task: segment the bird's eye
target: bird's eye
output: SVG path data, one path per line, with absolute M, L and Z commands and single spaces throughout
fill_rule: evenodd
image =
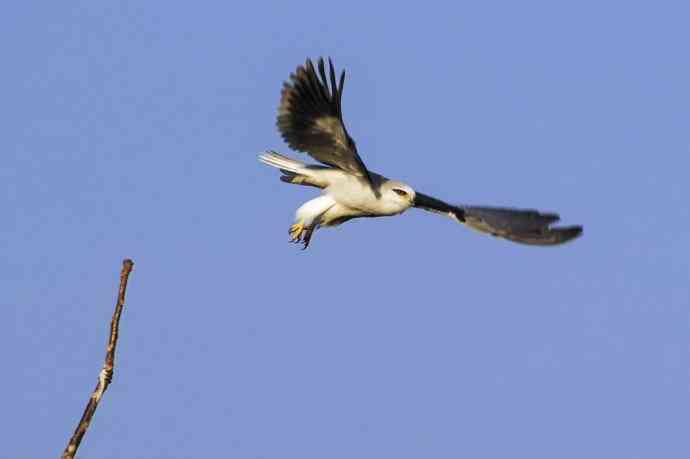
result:
M 409 194 L 405 191 L 401 189 L 393 189 L 393 191 L 397 194 L 402 197 L 407 197 L 408 195 Z

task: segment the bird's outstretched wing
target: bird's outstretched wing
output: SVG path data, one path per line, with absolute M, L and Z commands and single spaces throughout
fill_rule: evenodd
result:
M 338 85 L 333 64 L 329 58 L 330 84 L 326 76 L 323 58 L 318 61 L 318 75 L 310 59 L 307 60 L 304 66 L 299 66 L 294 73 L 290 75 L 290 81 L 284 82 L 277 120 L 277 126 L 283 138 L 291 148 L 307 153 L 319 162 L 338 168 L 367 180 L 371 185 L 371 180 L 367 169 L 358 154 L 355 143 L 347 132 L 342 118 L 341 101 L 345 76 L 345 71 L 341 73 Z
M 420 193 L 416 193 L 415 207 L 429 211 L 446 215 L 476 230 L 522 244 L 547 246 L 561 244 L 576 238 L 581 235 L 583 230 L 582 226 L 550 227 L 551 224 L 557 222 L 560 218 L 557 214 L 549 213 L 541 213 L 537 211 L 507 208 L 476 206 L 453 206 L 433 197 Z

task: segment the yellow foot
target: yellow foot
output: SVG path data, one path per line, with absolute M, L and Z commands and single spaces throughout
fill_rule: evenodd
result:
M 301 222 L 296 223 L 291 226 L 289 230 L 289 234 L 291 239 L 291 242 L 299 242 L 301 238 L 301 235 L 305 228 L 304 224 L 300 221 Z
M 303 222 L 304 221 L 299 221 L 291 226 L 289 230 L 290 242 L 297 243 L 301 243 L 304 245 L 303 249 L 306 249 L 308 246 L 313 232 L 313 228 L 306 227 Z

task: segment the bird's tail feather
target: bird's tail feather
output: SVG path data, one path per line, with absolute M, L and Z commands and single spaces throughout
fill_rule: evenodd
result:
M 259 160 L 263 163 L 270 166 L 275 167 L 285 172 L 290 172 L 296 174 L 303 172 L 306 167 L 306 164 L 300 161 L 289 158 L 274 151 L 267 151 L 259 155 Z
M 267 151 L 259 156 L 259 160 L 263 163 L 279 169 L 283 174 L 280 178 L 281 181 L 292 184 L 317 187 L 322 189 L 328 186 L 328 182 L 324 180 L 323 175 L 318 173 L 323 170 L 328 168 L 316 165 L 308 165 L 302 162 L 282 155 L 274 151 Z

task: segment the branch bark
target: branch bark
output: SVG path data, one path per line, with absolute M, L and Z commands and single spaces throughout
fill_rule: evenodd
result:
M 115 354 L 119 333 L 119 324 L 121 315 L 124 307 L 126 290 L 129 277 L 134 265 L 133 261 L 129 259 L 124 259 L 120 276 L 120 283 L 117 300 L 114 313 L 111 321 L 109 341 L 103 367 L 99 375 L 97 384 L 91 396 L 77 427 L 61 457 L 63 459 L 73 459 L 86 432 L 89 427 L 98 405 L 105 391 L 106 391 L 112 380 L 115 361 Z

